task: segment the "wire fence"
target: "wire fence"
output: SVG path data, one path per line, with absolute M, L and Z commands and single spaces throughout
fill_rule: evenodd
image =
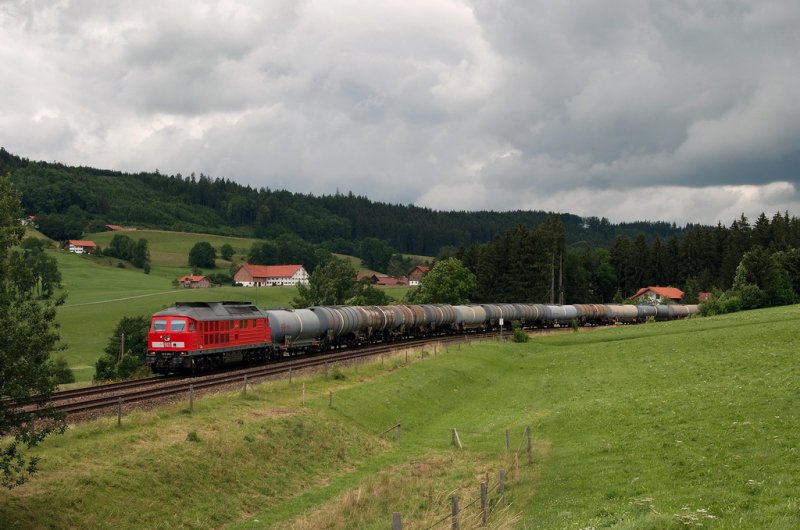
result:
M 498 472 L 499 477 L 498 481 L 490 486 L 488 472 L 484 481 L 480 482 L 480 495 L 461 505 L 461 500 L 455 492 L 451 492 L 448 496 L 450 500 L 450 511 L 427 526 L 421 527 L 425 530 L 432 530 L 443 527 L 448 521 L 452 530 L 459 530 L 463 525 L 468 528 L 486 526 L 490 515 L 494 513 L 499 509 L 507 509 L 506 495 L 507 481 L 506 470 L 502 468 Z M 527 440 L 527 448 L 528 464 L 532 464 L 532 434 L 531 427 L 527 426 L 521 436 L 516 452 L 512 453 L 515 470 L 515 481 L 519 481 L 519 458 Z M 402 513 L 394 512 L 392 519 L 392 530 L 403 530 Z M 453 444 L 461 448 L 461 442 L 455 427 L 452 431 L 453 437 Z M 509 450 L 510 440 L 508 429 L 506 432 L 506 449 Z M 489 496 L 497 492 L 498 496 L 493 504 L 489 500 Z M 396 426 L 392 426 L 384 432 L 388 432 L 400 426 L 398 421 Z M 477 503 L 480 503 L 480 510 L 471 510 Z

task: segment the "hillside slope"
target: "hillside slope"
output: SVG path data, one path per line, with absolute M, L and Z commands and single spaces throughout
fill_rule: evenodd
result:
M 331 380 L 320 375 L 271 382 L 238 392 L 197 398 L 190 414 L 185 402 L 155 410 L 129 414 L 118 428 L 115 417 L 72 427 L 65 436 L 49 438 L 40 450 L 42 476 L 0 498 L 0 526 L 7 528 L 56 527 L 105 528 L 388 528 L 394 511 L 402 513 L 405 528 L 428 528 L 443 520 L 449 527 L 450 495 L 460 496 L 463 528 L 476 527 L 479 483 L 488 473 L 494 503 L 499 468 L 508 470 L 507 498 L 511 507 L 491 514 L 490 525 L 502 528 L 747 528 L 796 529 L 800 523 L 800 463 L 795 454 L 800 442 L 800 419 L 795 408 L 800 382 L 795 331 L 800 323 L 800 305 L 708 318 L 538 337 L 526 344 L 487 342 L 435 350 L 405 352 L 369 365 L 333 368 Z M 533 465 L 526 462 L 524 427 L 533 431 Z M 378 435 L 400 421 L 401 435 Z M 464 449 L 452 446 L 452 429 L 457 428 Z M 515 477 L 513 453 L 520 449 L 520 474 Z M 505 431 L 511 434 L 511 451 L 506 450 Z

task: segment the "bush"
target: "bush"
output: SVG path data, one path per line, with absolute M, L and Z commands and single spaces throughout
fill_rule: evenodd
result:
M 716 290 L 709 299 L 699 305 L 699 313 L 703 316 L 711 316 L 736 312 L 742 310 L 742 299 L 738 294 L 731 292 L 724 292 Z
M 67 384 L 75 382 L 75 377 L 73 372 L 69 366 L 66 359 L 62 356 L 58 356 L 53 362 L 53 373 L 54 379 L 57 384 Z
M 512 322 L 513 334 L 513 342 L 518 343 L 525 343 L 529 341 L 529 336 L 522 328 L 518 322 Z
M 110 381 L 116 379 L 116 362 L 115 358 L 108 354 L 104 354 L 97 359 L 95 366 L 95 370 L 94 381 Z

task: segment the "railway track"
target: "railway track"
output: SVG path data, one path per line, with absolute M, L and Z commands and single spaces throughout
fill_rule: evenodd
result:
M 298 357 L 290 357 L 278 362 L 192 377 L 153 377 L 144 379 L 99 385 L 54 393 L 51 398 L 51 403 L 55 409 L 75 418 L 83 415 L 105 411 L 120 407 L 143 406 L 148 403 L 164 401 L 175 397 L 188 395 L 188 391 L 201 392 L 254 382 L 308 370 L 320 369 L 329 366 L 420 347 L 498 338 L 498 332 L 467 335 L 447 336 L 396 343 L 379 344 L 355 349 L 348 349 Z M 539 330 L 551 332 L 555 330 Z

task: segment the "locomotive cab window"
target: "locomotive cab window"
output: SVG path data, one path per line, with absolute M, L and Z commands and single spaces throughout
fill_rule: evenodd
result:
M 170 323 L 170 331 L 177 332 L 182 332 L 186 330 L 186 321 L 184 320 L 172 320 Z
M 166 320 L 158 319 L 159 320 L 154 320 L 152 326 L 153 331 L 165 331 L 166 329 Z

